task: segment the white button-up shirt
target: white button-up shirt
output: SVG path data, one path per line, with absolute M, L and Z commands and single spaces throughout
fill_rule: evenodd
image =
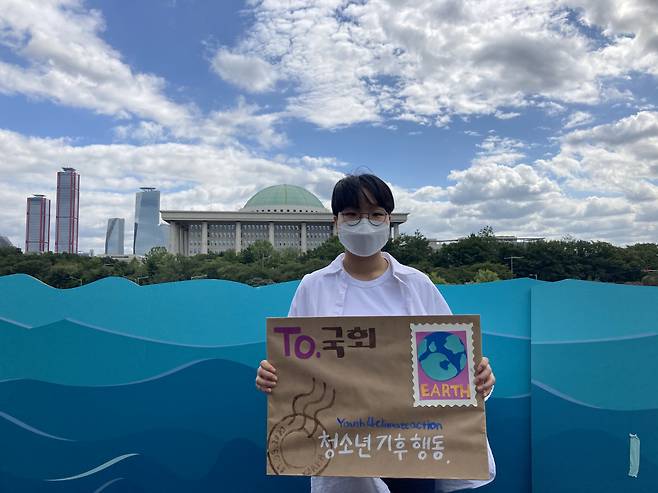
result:
M 343 266 L 344 253 L 341 253 L 332 263 L 325 267 L 304 276 L 295 293 L 288 313 L 288 317 L 305 316 L 344 316 L 345 297 L 348 287 L 348 275 Z M 399 285 L 402 299 L 396 301 L 401 312 L 396 315 L 451 315 L 452 313 L 444 298 L 427 275 L 414 268 L 401 264 L 387 252 L 381 252 L 388 261 L 392 277 Z M 318 476 L 311 478 L 311 493 L 390 493 L 386 485 L 380 478 L 363 478 Z M 446 479 L 436 480 L 436 492 L 450 492 L 462 489 L 476 488 L 492 481 L 496 473 L 495 462 L 487 439 L 489 466 L 489 480 L 456 480 Z M 382 303 L 390 303 L 390 300 L 382 300 Z

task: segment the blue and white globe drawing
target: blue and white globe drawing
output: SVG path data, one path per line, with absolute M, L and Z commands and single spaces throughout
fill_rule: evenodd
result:
M 433 380 L 442 381 L 450 380 L 456 376 L 465 368 L 467 361 L 466 351 L 463 342 L 457 335 L 446 332 L 433 332 L 424 337 L 420 343 L 417 350 L 419 363 L 426 375 Z

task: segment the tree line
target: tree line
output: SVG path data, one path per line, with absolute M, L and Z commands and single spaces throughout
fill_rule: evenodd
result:
M 620 247 L 606 242 L 578 240 L 571 238 L 533 242 L 525 244 L 505 242 L 497 238 L 489 226 L 478 232 L 437 249 L 432 248 L 428 239 L 418 231 L 411 235 L 403 234 L 389 241 L 384 248 L 400 262 L 425 272 L 436 284 L 458 284 L 524 277 L 547 281 L 574 279 L 619 283 L 658 285 L 658 244 L 646 243 Z M 134 258 L 128 262 L 107 257 L 49 253 L 39 254 L 23 254 L 20 249 L 12 247 L 0 248 L 0 275 L 20 273 L 28 274 L 53 287 L 62 288 L 76 287 L 109 276 L 125 277 L 139 284 L 147 284 L 203 278 L 225 279 L 257 286 L 299 279 L 305 274 L 328 265 L 344 249 L 335 235 L 315 249 L 304 253 L 292 249 L 277 251 L 268 241 L 257 241 L 238 253 L 232 250 L 220 253 L 201 254 L 188 257 L 169 253 L 162 247 L 153 248 L 143 259 Z

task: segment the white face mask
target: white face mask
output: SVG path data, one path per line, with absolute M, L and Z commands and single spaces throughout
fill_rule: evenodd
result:
M 363 218 L 357 225 L 351 226 L 343 222 L 338 224 L 338 234 L 339 240 L 347 250 L 357 256 L 366 257 L 373 255 L 383 248 L 389 239 L 390 231 L 390 224 L 385 221 L 381 225 L 377 226 L 372 225 L 366 218 Z

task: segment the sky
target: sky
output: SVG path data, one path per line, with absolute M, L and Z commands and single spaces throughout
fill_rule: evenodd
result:
M 160 189 L 162 210 L 239 210 L 256 191 L 273 184 L 294 184 L 312 191 L 329 208 L 333 185 L 347 173 L 375 173 L 392 187 L 397 211 L 410 213 L 400 232 L 412 234 L 416 229 L 431 239 L 454 239 L 491 225 L 497 234 L 606 241 L 619 245 L 658 241 L 658 2 L 654 0 L 317 0 L 142 0 L 138 2 L 107 2 L 87 0 L 0 0 L 0 234 L 24 248 L 26 197 L 39 192 L 52 200 L 51 250 L 54 246 L 56 172 L 67 165 L 81 174 L 79 251 L 103 252 L 108 217 L 126 218 L 126 251 L 131 251 L 135 193 L 142 185 Z

